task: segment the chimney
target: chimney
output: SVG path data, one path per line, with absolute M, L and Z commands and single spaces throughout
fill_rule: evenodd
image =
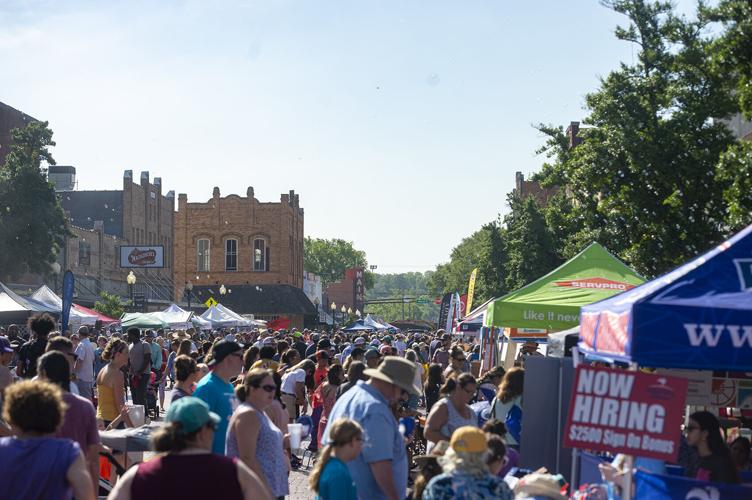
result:
M 162 181 L 161 177 L 155 177 L 154 180 L 154 186 L 158 188 L 161 188 Z
M 579 136 L 579 128 L 580 122 L 572 121 L 566 130 L 566 134 L 568 139 L 569 145 L 569 149 L 573 148 L 580 144 L 582 140 Z
M 524 176 L 522 172 L 518 171 L 515 174 L 515 188 L 518 194 L 521 194 L 524 180 Z
M 149 183 L 149 172 L 147 171 L 142 171 L 141 174 L 140 181 L 141 185 L 148 185 Z
M 213 198 L 220 198 L 220 191 L 218 187 L 214 187 L 213 190 Z
M 127 179 L 132 179 L 133 177 L 133 171 L 131 170 L 125 170 L 123 176 L 124 180 Z
M 246 193 L 247 197 L 250 200 L 248 201 L 253 200 L 254 196 L 254 188 L 251 186 L 249 186 Z

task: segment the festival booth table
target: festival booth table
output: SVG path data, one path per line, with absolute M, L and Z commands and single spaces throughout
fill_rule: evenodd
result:
M 612 298 L 582 308 L 579 349 L 583 352 L 645 367 L 738 372 L 752 372 L 752 225 L 727 241 L 699 257 L 659 278 Z M 680 482 L 655 474 L 639 473 L 634 477 L 637 493 L 650 491 L 651 498 L 670 498 L 696 487 L 734 498 L 752 498 L 752 490 L 743 489 L 731 494 L 728 486 L 685 479 Z
M 45 285 L 43 285 L 31 295 L 31 298 L 41 303 L 54 309 L 59 313 L 62 312 L 63 304 L 61 298 Z M 98 318 L 97 315 L 87 314 L 71 306 L 69 320 L 69 325 L 73 328 L 83 325 L 95 325 Z
M 541 278 L 488 304 L 484 324 L 488 329 L 481 332 L 482 367 L 484 371 L 497 364 L 498 355 L 497 350 L 500 328 L 511 328 L 509 338 L 513 343 L 531 339 L 543 342 L 548 338 L 546 332 L 556 332 L 578 326 L 581 307 L 633 288 L 644 282 L 643 278 L 597 243 L 592 243 L 568 261 Z M 508 349 L 505 364 L 508 369 L 514 361 L 516 349 Z M 529 332 L 530 328 L 543 333 Z

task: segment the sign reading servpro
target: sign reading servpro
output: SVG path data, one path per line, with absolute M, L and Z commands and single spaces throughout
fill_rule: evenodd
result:
M 599 368 L 580 365 L 577 369 L 564 439 L 564 446 L 627 454 L 670 461 L 675 461 L 679 450 L 680 428 L 687 390 L 688 381 L 683 378 L 649 374 L 641 372 Z
M 595 289 L 598 290 L 611 290 L 624 291 L 629 290 L 635 287 L 633 284 L 625 283 L 603 278 L 586 278 L 582 279 L 576 279 L 564 281 L 557 281 L 553 284 L 558 287 Z

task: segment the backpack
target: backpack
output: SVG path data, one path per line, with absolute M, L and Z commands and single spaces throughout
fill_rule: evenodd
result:
M 504 418 L 504 422 L 508 433 L 514 438 L 518 445 L 521 441 L 521 431 L 522 409 L 515 403 L 508 411 Z M 497 399 L 495 396 L 491 404 L 491 412 L 489 418 L 492 419 L 497 419 L 496 410 L 496 405 Z

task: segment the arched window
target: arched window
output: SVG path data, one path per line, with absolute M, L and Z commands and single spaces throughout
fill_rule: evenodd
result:
M 204 272 L 210 271 L 210 239 L 199 239 L 197 242 L 197 271 Z
M 253 242 L 253 271 L 268 271 L 268 250 L 266 240 L 262 238 L 256 238 Z
M 237 271 L 237 262 L 238 240 L 234 239 L 226 239 L 225 242 L 225 271 Z

